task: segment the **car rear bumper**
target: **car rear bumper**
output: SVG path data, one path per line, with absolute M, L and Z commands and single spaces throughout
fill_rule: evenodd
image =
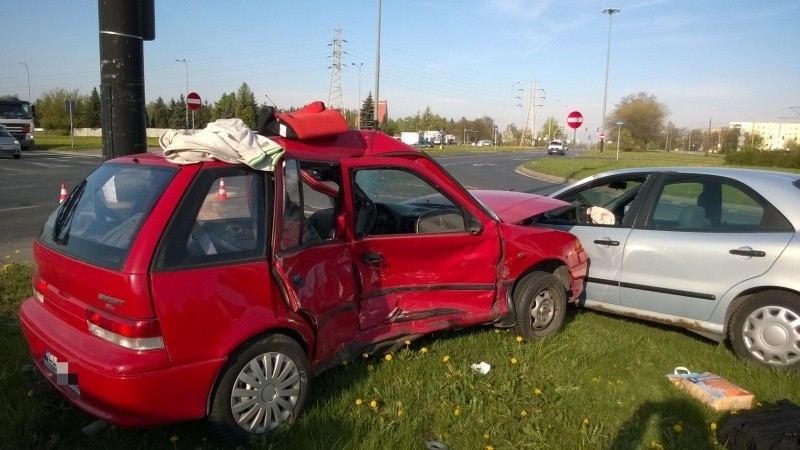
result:
M 133 351 L 109 343 L 72 327 L 60 320 L 35 299 L 31 297 L 21 305 L 19 315 L 22 331 L 28 343 L 31 356 L 39 372 L 65 397 L 85 412 L 114 424 L 125 427 L 144 427 L 205 417 L 209 394 L 217 373 L 225 360 L 215 360 L 177 367 L 171 366 L 166 351 Z

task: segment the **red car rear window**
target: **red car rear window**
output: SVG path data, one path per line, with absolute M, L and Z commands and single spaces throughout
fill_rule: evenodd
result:
M 173 168 L 123 164 L 104 164 L 90 174 L 50 216 L 43 227 L 38 239 L 45 245 L 57 251 L 65 253 L 89 263 L 113 269 L 121 269 L 131 245 L 141 225 L 177 170 Z

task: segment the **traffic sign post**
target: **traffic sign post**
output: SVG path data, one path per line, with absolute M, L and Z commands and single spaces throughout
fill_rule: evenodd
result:
M 186 102 L 187 106 L 192 112 L 192 130 L 195 126 L 194 119 L 194 111 L 199 109 L 202 105 L 200 96 L 195 92 L 191 92 L 187 95 Z
M 582 114 L 578 111 L 573 111 L 568 114 L 567 121 L 568 126 L 573 129 L 573 141 L 572 139 L 573 146 L 576 145 L 576 132 L 583 122 L 583 118 Z M 572 162 L 572 168 L 571 170 L 574 174 L 574 160 L 575 150 L 573 148 L 571 164 Z
M 620 143 L 621 137 L 621 126 L 625 124 L 623 120 L 619 120 L 615 123 L 618 125 L 617 146 L 617 150 L 616 159 L 618 162 L 619 158 Z

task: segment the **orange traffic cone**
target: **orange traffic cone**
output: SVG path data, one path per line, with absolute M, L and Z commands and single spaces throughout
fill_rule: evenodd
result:
M 67 199 L 67 195 L 68 196 L 66 183 L 62 183 L 60 187 L 59 203 L 60 203 Z
M 218 200 L 223 201 L 227 200 L 228 198 L 225 186 L 224 179 L 225 178 L 221 178 L 219 183 L 218 194 Z

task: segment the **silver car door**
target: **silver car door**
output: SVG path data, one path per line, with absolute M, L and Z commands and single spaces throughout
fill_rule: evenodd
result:
M 645 228 L 632 230 L 623 255 L 620 294 L 622 306 L 685 318 L 703 320 L 708 319 L 722 296 L 739 282 L 762 274 L 767 271 L 786 246 L 793 235 L 791 231 L 759 231 L 766 208 L 771 208 L 761 198 L 738 182 L 717 177 L 672 175 L 668 177 L 651 211 Z M 709 192 L 713 193 L 713 200 L 702 199 Z

